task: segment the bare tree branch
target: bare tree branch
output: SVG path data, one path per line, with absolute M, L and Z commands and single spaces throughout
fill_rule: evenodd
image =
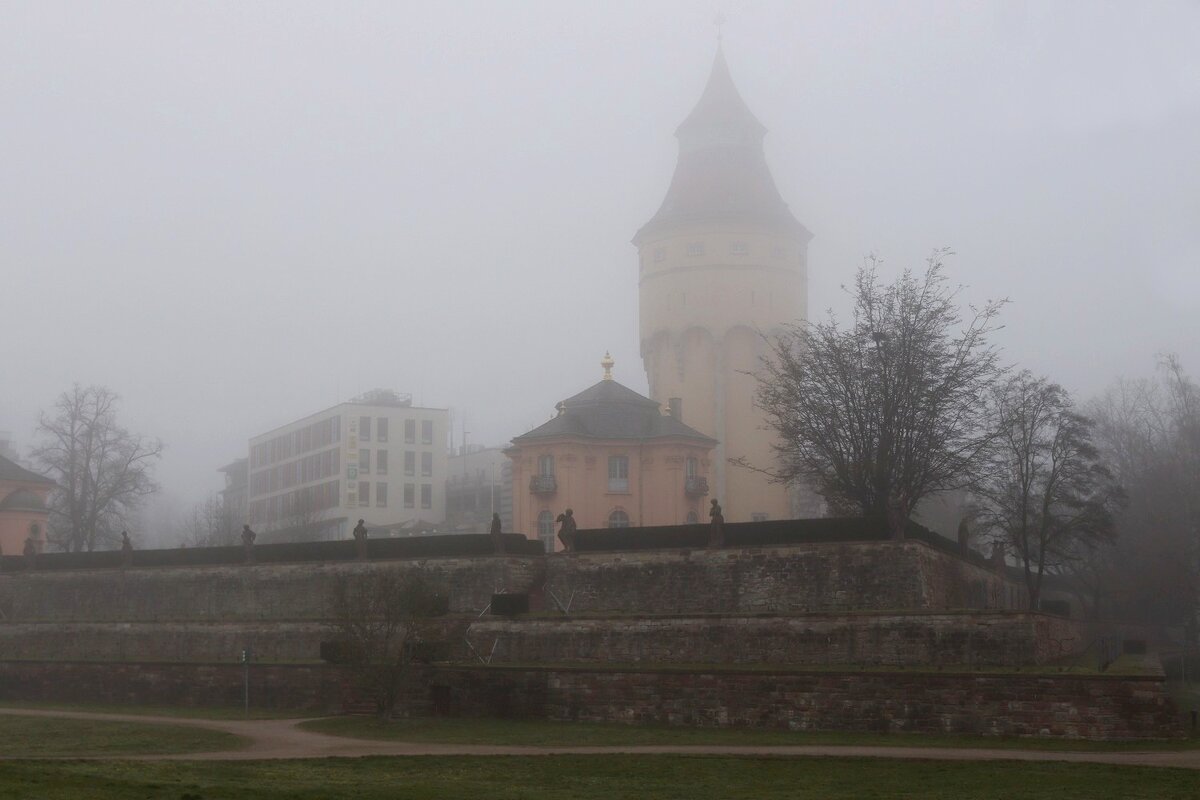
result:
M 1002 372 L 997 351 L 988 341 L 1005 301 L 991 302 L 973 311 L 965 323 L 958 307 L 959 290 L 949 287 L 943 274 L 943 258 L 950 253 L 943 249 L 930 256 L 923 276 L 907 271 L 891 286 L 880 283 L 877 260 L 870 258 L 859 271 L 851 290 L 855 308 L 850 325 L 843 328 L 831 312 L 825 321 L 792 326 L 770 341 L 771 355 L 764 359 L 757 400 L 778 436 L 778 466 L 770 471 L 776 480 L 810 485 L 835 509 L 883 517 L 898 509 L 903 519 L 929 493 L 966 486 L 980 464 L 992 435 L 986 426 L 984 399 Z
M 152 469 L 162 453 L 162 443 L 127 431 L 117 423 L 116 410 L 120 398 L 105 387 L 75 385 L 57 399 L 54 416 L 43 413 L 39 419 L 38 432 L 41 442 L 32 452 L 34 460 L 55 479 L 58 485 L 50 504 L 50 540 L 62 549 L 71 551 L 90 550 L 115 543 L 130 514 L 139 507 L 143 499 L 159 489 L 152 477 Z

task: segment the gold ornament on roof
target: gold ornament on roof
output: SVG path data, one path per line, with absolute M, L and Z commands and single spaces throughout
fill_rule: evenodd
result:
M 604 357 L 600 363 L 604 371 L 603 380 L 608 381 L 614 380 L 611 372 L 615 362 L 607 350 Z

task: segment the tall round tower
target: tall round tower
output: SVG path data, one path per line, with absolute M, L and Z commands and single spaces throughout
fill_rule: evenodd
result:
M 767 352 L 759 332 L 768 335 L 807 316 L 807 245 L 812 235 L 791 213 L 775 185 L 766 162 L 763 143 L 766 130 L 747 107 L 733 83 L 722 50 L 718 50 L 709 80 L 697 105 L 678 128 L 679 158 L 667 195 L 654 217 L 637 232 L 632 243 L 638 248 L 641 351 L 652 398 L 665 404 L 678 397 L 682 421 L 717 440 L 714 490 L 730 522 L 791 517 L 787 490 L 760 473 L 728 462 L 743 457 L 753 466 L 773 467 L 772 436 L 754 402 L 760 357 Z

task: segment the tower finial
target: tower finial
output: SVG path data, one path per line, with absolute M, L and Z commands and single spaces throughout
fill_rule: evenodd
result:
M 612 373 L 611 371 L 615 363 L 615 361 L 607 350 L 604 357 L 601 361 L 600 364 L 604 370 L 603 380 L 609 381 L 613 380 Z
M 727 21 L 727 17 L 721 12 L 719 10 L 714 20 L 714 23 L 717 29 L 717 33 L 718 47 L 721 47 L 723 40 L 723 27 Z

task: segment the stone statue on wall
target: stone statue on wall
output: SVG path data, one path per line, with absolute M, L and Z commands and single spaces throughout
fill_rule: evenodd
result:
M 902 491 L 894 491 L 889 498 L 887 509 L 888 532 L 891 538 L 897 540 L 904 540 L 906 527 L 908 522 L 910 509 L 907 495 Z
M 717 499 L 713 498 L 710 502 L 710 529 L 708 545 L 711 548 L 721 548 L 724 544 L 724 519 L 722 509 Z
M 36 565 L 39 548 L 37 541 L 32 534 L 25 539 L 23 551 L 24 561 L 25 569 L 32 570 L 36 569 Z
M 253 531 L 248 524 L 244 524 L 242 534 L 242 540 L 244 549 L 245 559 L 247 563 L 254 563 L 254 553 L 253 546 L 256 539 L 256 532 Z
M 992 567 L 998 573 L 1003 574 L 1006 569 L 1005 550 L 1003 545 L 997 541 L 992 542 L 991 554 L 989 559 Z
M 502 523 L 499 513 L 493 513 L 490 528 L 490 532 L 495 554 L 504 554 L 505 550 L 502 532 Z
M 573 510 L 568 508 L 555 519 L 560 523 L 560 528 L 558 536 L 564 547 L 564 551 L 569 552 L 574 552 L 574 542 L 577 526 L 573 516 Z
M 121 534 L 121 562 L 123 566 L 131 566 L 133 558 L 133 546 L 127 531 L 123 530 Z
M 367 550 L 368 544 L 368 529 L 366 528 L 364 519 L 359 519 L 357 524 L 352 533 L 356 544 L 357 555 L 359 559 L 366 559 L 368 554 Z

